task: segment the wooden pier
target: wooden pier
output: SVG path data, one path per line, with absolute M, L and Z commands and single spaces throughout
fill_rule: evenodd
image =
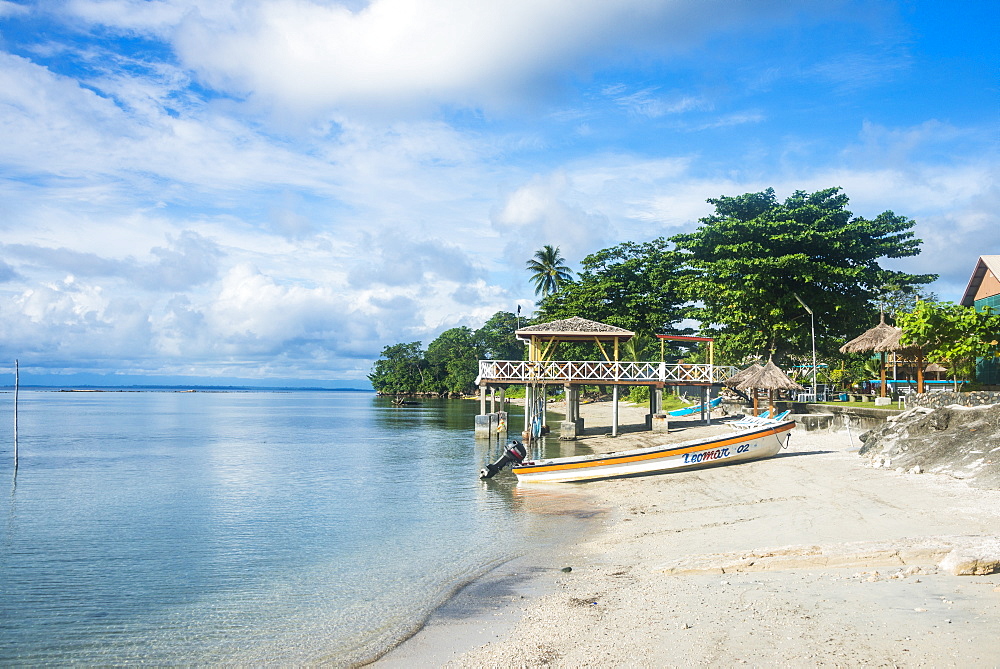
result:
M 519 329 L 515 336 L 527 344 L 529 360 L 480 360 L 477 381 L 480 391 L 481 410 L 476 423 L 476 436 L 487 437 L 506 429 L 506 415 L 501 419 L 495 410 L 496 390 L 500 390 L 500 403 L 503 408 L 505 390 L 508 385 L 525 385 L 525 438 L 537 437 L 547 429 L 545 422 L 547 385 L 562 385 L 566 400 L 566 415 L 560 426 L 560 439 L 574 439 L 583 431 L 583 419 L 579 416 L 580 387 L 586 385 L 612 386 L 612 436 L 617 436 L 619 388 L 623 386 L 649 386 L 650 402 L 646 425 L 652 429 L 668 430 L 666 416 L 661 413 L 663 392 L 666 386 L 699 386 L 703 406 L 711 395 L 711 388 L 720 385 L 737 371 L 734 367 L 714 365 L 714 351 L 712 338 L 661 335 L 661 358 L 664 338 L 708 342 L 710 349 L 709 364 L 623 361 L 619 359 L 620 344 L 633 337 L 635 333 L 618 327 L 574 317 Z M 559 344 L 564 342 L 593 343 L 605 359 L 589 361 L 553 360 Z M 489 413 L 486 408 L 488 394 L 491 398 Z

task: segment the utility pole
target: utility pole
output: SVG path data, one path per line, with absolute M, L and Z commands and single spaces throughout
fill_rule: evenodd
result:
M 817 401 L 817 369 L 816 354 L 815 329 L 814 312 L 797 294 L 793 293 L 796 299 L 810 315 L 811 325 L 812 349 L 812 388 L 813 402 Z

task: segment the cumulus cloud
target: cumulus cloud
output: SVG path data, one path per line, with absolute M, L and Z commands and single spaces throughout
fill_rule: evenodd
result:
M 11 281 L 20 277 L 16 270 L 5 262 L 0 259 L 0 283 Z
M 18 258 L 22 261 L 51 271 L 66 272 L 76 276 L 89 277 L 115 277 L 127 280 L 148 290 L 165 291 L 181 290 L 204 283 L 214 278 L 217 271 L 217 261 L 221 254 L 216 244 L 193 231 L 184 231 L 176 238 L 170 238 L 167 247 L 154 247 L 149 251 L 154 260 L 144 262 L 131 257 L 120 259 L 104 257 L 95 253 L 79 251 L 63 247 L 52 248 L 35 245 L 11 244 L 0 246 L 7 253 Z
M 211 87 L 238 95 L 247 95 L 273 105 L 307 111 L 344 107 L 389 110 L 443 104 L 495 109 L 546 97 L 570 76 L 581 75 L 600 60 L 623 58 L 638 52 L 662 53 L 687 47 L 708 34 L 733 27 L 751 31 L 764 15 L 775 22 L 805 11 L 817 11 L 815 3 L 769 1 L 745 4 L 708 0 L 697 3 L 632 0 L 611 3 L 600 0 L 509 0 L 500 4 L 489 0 L 374 0 L 363 5 L 305 0 L 271 0 L 235 4 L 198 2 L 190 0 L 73 0 L 68 9 L 84 20 L 120 30 L 169 36 L 181 61 Z
M 348 276 L 349 284 L 356 288 L 365 288 L 377 284 L 392 286 L 400 286 L 441 280 L 459 283 L 467 282 L 475 279 L 479 273 L 470 260 L 465 251 L 455 245 L 432 239 L 415 239 L 404 231 L 387 229 L 377 234 L 365 233 L 359 246 L 358 262 L 351 270 Z
M 569 176 L 563 171 L 546 176 L 536 176 L 529 182 L 509 193 L 491 215 L 491 221 L 504 243 L 504 255 L 512 264 L 523 263 L 532 257 L 535 251 L 546 244 L 559 247 L 563 256 L 575 263 L 588 253 L 598 249 L 616 236 L 607 216 L 601 211 L 586 211 L 575 201 Z

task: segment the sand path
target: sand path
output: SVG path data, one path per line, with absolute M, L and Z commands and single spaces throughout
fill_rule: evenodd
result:
M 846 434 L 795 431 L 789 449 L 769 460 L 681 473 L 587 483 L 522 486 L 528 503 L 536 495 L 540 507 L 563 495 L 568 506 L 585 504 L 605 510 L 600 531 L 547 566 L 548 594 L 531 599 L 511 590 L 507 608 L 480 612 L 463 623 L 438 629 L 402 648 L 384 664 L 479 666 L 714 666 L 749 665 L 817 666 L 828 665 L 996 667 L 1000 661 L 1000 575 L 956 576 L 937 565 L 950 554 L 1000 553 L 1000 492 L 979 490 L 943 477 L 865 468 Z M 597 450 L 618 450 L 665 439 L 644 433 L 627 433 L 615 439 L 589 435 L 583 442 Z M 590 428 L 611 417 L 607 404 L 583 407 Z M 726 427 L 696 427 L 670 434 L 677 441 Z M 643 409 L 622 410 L 622 423 L 640 423 Z M 450 637 L 452 646 L 442 655 L 442 639 Z

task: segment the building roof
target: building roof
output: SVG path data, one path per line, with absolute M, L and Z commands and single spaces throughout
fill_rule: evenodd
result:
M 975 297 L 988 270 L 998 279 L 1000 279 L 1000 255 L 984 255 L 979 257 L 978 261 L 962 298 L 960 304 L 964 306 L 974 306 Z
M 617 338 L 621 340 L 626 340 L 634 336 L 634 332 L 625 329 L 578 317 L 568 318 L 518 329 L 515 334 L 522 340 L 534 336 L 550 337 L 565 341 L 599 338 L 607 340 Z

